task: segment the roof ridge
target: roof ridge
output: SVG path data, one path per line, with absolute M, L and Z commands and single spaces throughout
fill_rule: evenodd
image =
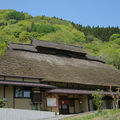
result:
M 56 44 L 60 45 L 64 45 L 72 47 L 81 48 L 83 48 L 83 46 L 80 46 L 70 45 L 62 43 L 57 43 L 52 41 L 51 43 L 51 41 L 41 40 L 30 38 L 29 38 L 31 41 L 31 45 L 34 40 L 35 40 L 43 42 Z
M 16 43 L 6 42 L 7 45 L 13 44 L 14 45 L 21 45 L 32 46 L 31 44 L 20 43 Z
M 73 57 L 78 58 L 84 59 L 92 61 L 96 61 L 104 63 L 106 62 L 101 59 L 101 58 L 94 56 L 89 55 L 85 52 L 84 51 L 82 48 L 82 47 L 75 46 L 71 46 L 66 44 L 57 43 L 53 42 L 48 42 L 43 40 L 39 40 L 31 38 L 30 37 L 31 42 L 30 44 L 18 43 L 14 43 L 6 42 L 6 43 L 8 47 L 8 49 L 13 50 L 27 51 L 32 52 L 39 52 L 39 51 L 37 47 L 49 48 L 54 50 L 55 51 L 57 50 L 58 54 L 59 53 L 58 51 L 62 51 L 62 54 L 68 55 L 69 57 L 69 55 Z M 48 52 L 49 54 L 53 54 L 54 53 L 49 53 L 49 49 Z M 67 53 L 64 53 L 65 52 Z
M 88 60 L 101 62 L 104 63 L 106 62 L 98 56 L 94 56 L 86 54 L 86 57 Z
M 24 51 L 37 52 L 37 51 L 34 46 L 30 45 L 32 44 L 28 44 L 16 43 L 12 43 L 6 42 L 7 44 L 7 48 L 11 50 L 19 50 Z
M 72 46 L 65 44 L 58 43 L 52 42 L 48 42 L 43 40 L 39 40 L 30 38 L 31 40 L 31 44 L 37 48 L 37 47 L 41 47 L 53 49 L 64 51 L 68 52 L 81 54 L 86 55 L 87 54 L 83 49 L 82 47 Z

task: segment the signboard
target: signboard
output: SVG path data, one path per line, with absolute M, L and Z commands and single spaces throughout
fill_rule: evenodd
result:
M 33 91 L 31 94 L 31 99 L 33 103 L 42 103 L 42 93 L 39 91 Z
M 50 107 L 56 107 L 57 106 L 56 103 L 56 98 L 47 98 L 47 106 Z

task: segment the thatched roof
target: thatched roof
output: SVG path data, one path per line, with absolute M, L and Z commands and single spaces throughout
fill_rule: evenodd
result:
M 11 75 L 24 76 L 28 76 L 40 78 L 44 78 L 43 81 L 52 81 L 61 82 L 76 83 L 92 85 L 107 85 L 120 86 L 120 71 L 109 66 L 101 62 L 96 61 L 92 60 L 75 58 L 74 57 L 70 57 L 58 56 L 50 54 L 46 54 L 30 51 L 32 50 L 24 50 L 19 49 L 15 48 L 17 49 L 8 49 L 5 54 L 0 60 L 0 74 Z
M 47 48 L 51 48 L 61 50 L 69 51 L 79 53 L 86 54 L 86 53 L 82 48 L 82 46 L 79 47 L 75 46 L 71 46 L 66 44 L 62 44 L 53 42 L 49 42 L 41 40 L 34 39 L 30 38 L 31 40 L 31 44 L 34 46 L 39 46 Z
M 8 49 L 13 50 L 27 51 L 33 52 L 37 52 L 37 48 L 36 50 L 35 47 L 29 44 L 23 44 L 17 43 L 19 44 L 15 43 L 7 43 L 8 47 Z
M 104 61 L 98 57 L 87 55 L 88 54 L 84 51 L 82 46 L 71 46 L 66 44 L 62 44 L 53 42 L 49 42 L 41 40 L 34 39 L 30 38 L 31 40 L 31 45 L 35 47 L 37 49 L 42 48 L 42 49 L 39 50 L 41 51 L 37 50 L 42 53 L 43 48 L 45 48 L 47 48 L 48 51 L 47 52 L 48 55 L 49 53 L 49 51 L 51 55 L 52 53 L 56 51 L 56 53 L 61 53 L 65 55 L 65 54 L 69 56 L 77 58 L 90 60 L 94 61 L 98 61 L 104 63 L 106 62 Z M 43 53 L 46 53 L 45 50 L 46 52 L 46 49 L 45 49 Z M 51 51 L 52 49 L 52 52 L 50 52 Z
M 15 43 L 7 43 L 8 47 L 8 49 L 13 50 L 26 51 L 33 52 L 37 52 L 47 54 L 54 54 L 52 55 L 62 54 L 66 56 L 73 57 L 77 58 L 90 60 L 95 61 L 101 62 L 104 63 L 106 62 L 104 61 L 98 57 L 89 55 L 83 50 L 82 46 L 79 47 L 75 46 L 71 46 L 64 44 L 57 43 L 44 41 L 42 40 L 32 39 L 31 37 L 31 44 L 27 44 Z
M 88 55 L 86 54 L 85 56 L 87 60 L 97 61 L 100 62 L 104 63 L 106 62 L 99 57 Z

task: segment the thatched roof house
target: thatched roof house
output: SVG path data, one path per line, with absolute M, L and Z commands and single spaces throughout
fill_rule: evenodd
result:
M 109 90 L 109 86 L 115 86 L 111 89 L 114 91 L 112 94 L 116 95 L 115 88 L 120 86 L 120 71 L 108 65 L 102 60 L 100 58 L 88 55 L 83 49 L 82 47 L 78 47 L 61 44 L 50 42 L 40 41 L 42 40 L 31 39 L 31 44 L 23 44 L 7 43 L 8 47 L 5 54 L 0 59 L 0 98 L 6 101 L 6 103 L 9 108 L 26 109 L 50 111 L 62 114 L 77 113 L 91 111 L 95 110 L 93 102 L 92 94 L 96 89 L 100 89 L 104 90 L 103 94 L 105 95 L 104 100 L 105 101 L 104 108 L 109 109 L 114 108 L 113 100 L 110 96 L 111 92 Z
M 108 65 L 103 61 L 98 58 L 93 56 L 87 55 L 87 53 L 83 51 L 82 47 L 78 47 L 60 44 L 42 41 L 41 40 L 31 39 L 32 41 L 30 45 L 18 44 L 8 43 L 8 48 L 5 54 L 0 60 L 0 74 L 3 75 L 24 76 L 29 76 L 39 78 L 43 78 L 43 81 L 52 81 L 72 83 L 76 83 L 90 85 L 96 85 L 107 86 L 111 85 L 116 86 L 120 86 L 120 71 L 116 69 L 115 69 Z

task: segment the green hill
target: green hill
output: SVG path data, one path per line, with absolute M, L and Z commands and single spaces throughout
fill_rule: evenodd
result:
M 119 69 L 120 69 L 120 29 L 117 27 L 107 27 L 107 28 L 96 26 L 98 27 L 83 26 L 79 24 L 78 24 L 54 17 L 40 16 L 33 17 L 30 15 L 26 13 L 21 12 L 9 9 L 10 10 L 0 10 L 0 56 L 4 54 L 4 52 L 6 49 L 6 41 L 10 42 L 19 43 L 30 43 L 29 37 L 38 39 L 60 43 L 64 43 L 66 44 L 78 46 L 83 45 L 84 49 L 90 54 L 97 56 L 99 56 L 103 59 L 109 64 Z

